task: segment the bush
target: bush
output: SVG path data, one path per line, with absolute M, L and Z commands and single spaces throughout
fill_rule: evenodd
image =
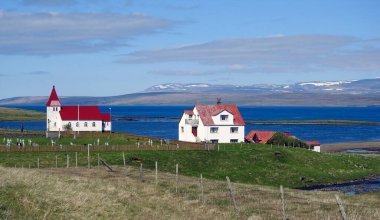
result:
M 64 131 L 72 131 L 72 129 L 71 124 L 67 124 L 62 127 L 66 130 Z

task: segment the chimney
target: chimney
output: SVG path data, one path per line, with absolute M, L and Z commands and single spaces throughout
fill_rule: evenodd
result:
M 217 104 L 221 104 L 222 102 L 221 103 L 221 98 L 217 98 Z

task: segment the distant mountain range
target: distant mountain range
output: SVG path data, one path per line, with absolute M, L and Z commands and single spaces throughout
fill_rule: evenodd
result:
M 223 92 L 244 93 L 267 94 L 274 93 L 272 94 L 285 93 L 310 93 L 333 94 L 352 94 L 356 95 L 361 94 L 380 94 L 380 77 L 375 79 L 370 79 L 346 81 L 315 82 L 305 82 L 292 84 L 280 85 L 259 84 L 247 86 L 227 85 L 219 85 L 199 83 L 197 84 L 181 84 L 175 83 L 156 85 L 145 90 L 145 92 L 183 92 L 202 93 Z
M 99 97 L 60 97 L 61 101 L 64 105 L 77 105 L 78 103 L 82 105 L 192 105 L 196 103 L 215 103 L 217 98 L 221 98 L 223 103 L 235 103 L 241 105 L 264 106 L 380 106 L 380 78 L 369 79 L 346 81 L 312 82 L 306 82 L 282 85 L 274 85 L 260 84 L 248 86 L 226 85 L 208 84 L 200 83 L 184 84 L 174 83 L 155 85 L 139 93 L 135 93 L 117 96 Z M 0 106 L 6 106 L 29 105 L 44 105 L 47 100 L 47 96 L 29 97 L 17 97 L 4 99 L 0 100 Z

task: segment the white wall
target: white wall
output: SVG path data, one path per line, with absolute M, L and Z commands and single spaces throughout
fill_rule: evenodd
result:
M 321 152 L 321 149 L 320 148 L 322 147 L 318 146 L 314 146 L 313 151 L 317 152 Z
M 179 123 L 178 129 L 179 139 L 180 141 L 191 142 L 196 142 L 196 138 L 192 133 L 192 125 L 186 124 L 186 119 L 189 119 L 189 115 L 184 113 Z M 184 130 L 182 133 L 182 126 Z
M 79 121 L 79 126 L 78 128 L 76 125 L 76 124 L 78 121 L 74 120 L 76 121 L 64 121 L 62 122 L 62 126 L 61 131 L 64 130 L 64 126 L 70 122 L 71 123 L 71 127 L 73 131 L 96 131 L 101 132 L 102 130 L 102 121 Z M 87 122 L 87 127 L 84 126 L 85 122 Z M 95 127 L 93 127 L 92 123 L 95 122 Z
M 47 127 L 46 127 L 48 131 L 59 131 L 62 127 L 61 119 L 60 116 L 59 112 L 61 109 L 61 107 L 59 106 L 48 106 L 47 109 L 47 118 L 46 123 Z
M 218 125 L 220 126 L 214 125 L 216 126 L 205 126 L 206 137 L 205 140 L 208 141 L 214 140 L 218 140 L 218 143 L 230 143 L 231 139 L 237 139 L 239 143 L 240 142 L 244 142 L 245 127 L 243 126 L 238 126 L 232 125 L 234 126 L 230 126 Z M 216 133 L 211 133 L 210 131 L 211 127 L 216 127 L 218 128 L 218 132 Z M 238 128 L 238 132 L 236 133 L 231 133 L 231 127 L 236 127 Z

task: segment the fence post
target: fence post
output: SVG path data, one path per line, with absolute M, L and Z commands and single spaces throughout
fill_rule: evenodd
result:
M 178 191 L 178 164 L 176 164 L 176 194 Z
M 90 168 L 90 148 L 88 144 L 87 147 L 87 156 L 88 164 L 88 168 Z
M 56 158 L 55 163 L 57 169 L 58 167 L 58 156 L 56 154 L 55 160 Z
M 97 156 L 97 160 L 98 164 L 97 168 L 99 169 L 100 167 L 100 156 L 98 152 Z
M 78 155 L 76 151 L 75 153 L 75 166 L 77 169 L 78 165 Z
M 126 161 L 124 152 L 122 154 L 123 158 L 123 162 L 125 169 L 126 167 Z
M 156 160 L 155 162 L 155 183 L 157 186 L 158 182 L 158 164 Z
M 37 167 L 39 170 L 40 166 L 40 161 L 38 157 L 37 159 Z
M 227 183 L 229 192 L 230 192 L 230 194 L 234 207 L 235 211 L 238 212 L 238 208 L 236 203 L 234 191 L 233 191 L 230 180 L 228 176 L 226 176 Z
M 31 167 L 31 165 L 29 161 L 29 170 Z
M 69 168 L 69 155 L 67 153 L 67 168 Z
M 337 194 L 335 194 L 335 196 L 337 203 L 339 207 L 340 212 L 343 220 L 348 220 L 348 218 L 345 211 L 341 200 L 340 199 L 339 195 Z
M 140 181 L 143 182 L 144 181 L 143 178 L 143 165 L 141 162 L 140 167 Z
M 218 147 L 217 150 L 218 148 L 218 153 L 219 151 L 219 143 L 217 147 Z
M 284 192 L 283 187 L 284 186 L 280 185 L 280 189 L 281 197 L 282 206 L 283 220 L 287 220 L 287 218 L 285 209 L 285 205 Z
M 202 174 L 200 174 L 200 180 L 201 194 L 201 202 L 202 206 L 205 204 L 204 193 L 203 178 Z

